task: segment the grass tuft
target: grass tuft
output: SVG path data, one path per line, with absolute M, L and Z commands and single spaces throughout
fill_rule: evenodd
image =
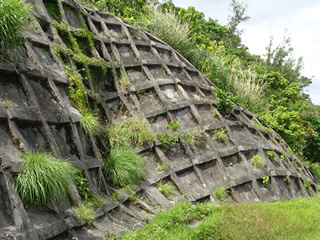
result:
M 1 0 L 0 3 L 0 55 L 6 55 L 7 50 L 15 46 L 20 45 L 25 41 L 21 33 L 25 26 L 26 26 L 30 23 L 32 18 L 30 11 L 32 7 L 31 5 L 26 3 L 22 0 Z
M 88 114 L 84 114 L 83 118 L 80 120 L 80 124 L 81 126 L 84 130 L 87 135 L 98 135 L 101 131 L 102 133 L 103 128 L 101 123 L 99 117 L 98 117 L 92 113 L 86 113 Z
M 267 151 L 267 155 L 269 159 L 274 160 L 276 156 L 276 153 L 273 151 Z
M 95 212 L 92 206 L 93 205 L 87 204 L 83 204 L 78 206 L 77 206 L 75 210 L 75 215 L 80 219 L 87 222 L 89 224 L 87 225 L 92 225 L 92 224 L 95 220 Z
M 121 90 L 121 91 L 125 92 L 129 89 L 131 85 L 129 79 L 129 77 L 127 73 L 121 73 L 121 76 L 119 80 L 119 86 Z
M 255 156 L 251 158 L 250 163 L 255 167 L 260 169 L 265 165 L 265 161 L 263 157 L 262 157 L 259 154 L 255 155 Z
M 123 187 L 127 185 L 132 184 L 138 185 L 143 175 L 144 169 L 144 164 L 142 159 L 140 155 L 126 148 L 115 148 L 117 149 L 112 149 L 109 156 L 105 162 L 105 168 L 104 172 L 107 180 L 111 181 L 115 186 Z
M 204 130 L 195 130 L 190 132 L 186 132 L 184 136 L 186 140 L 190 147 L 194 149 L 200 145 L 202 140 L 205 140 Z
M 215 197 L 221 202 L 223 202 L 227 199 L 229 191 L 227 190 L 223 187 L 218 187 L 214 192 Z
M 168 184 L 164 184 L 160 181 L 156 183 L 156 185 L 159 190 L 164 196 L 168 198 L 178 195 L 178 192 L 174 186 Z
M 181 20 L 177 16 L 173 10 L 167 10 L 164 14 L 160 9 L 150 8 L 150 18 L 144 18 L 136 24 L 140 26 L 144 28 L 144 29 L 165 42 L 172 47 L 180 50 L 184 47 L 185 43 L 189 41 L 189 36 L 190 32 L 189 27 L 187 23 L 181 23 Z
M 74 173 L 74 168 L 71 164 L 64 160 L 58 159 L 47 153 L 38 153 L 24 155 L 24 162 L 20 173 L 15 178 L 15 187 L 20 196 L 23 203 L 27 205 L 45 207 L 49 202 L 53 203 L 57 203 L 67 198 L 69 193 L 69 188 L 72 177 Z
M 158 171 L 165 171 L 169 170 L 170 167 L 168 163 L 165 162 L 165 163 L 160 164 L 157 168 Z
M 109 127 L 106 134 L 106 138 L 109 140 L 111 148 L 126 147 L 130 148 L 133 147 L 138 147 L 144 144 L 150 144 L 154 141 L 154 136 L 150 124 L 144 120 L 135 118 L 121 122 L 113 122 Z
M 213 139 L 219 142 L 222 142 L 227 139 L 228 135 L 227 136 L 226 129 L 224 128 L 219 128 L 221 129 L 217 129 L 212 131 L 213 137 Z

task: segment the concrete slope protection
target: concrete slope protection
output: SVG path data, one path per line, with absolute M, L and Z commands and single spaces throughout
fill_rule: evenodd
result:
M 156 215 L 159 210 L 171 207 L 175 203 L 182 200 L 194 202 L 220 202 L 214 191 L 222 187 L 227 190 L 226 202 L 235 202 L 273 201 L 312 196 L 316 191 L 316 179 L 307 167 L 289 151 L 286 144 L 277 133 L 260 123 L 254 115 L 239 105 L 234 105 L 234 112 L 225 117 L 217 110 L 215 86 L 177 52 L 162 41 L 114 16 L 91 9 L 69 0 L 33 0 L 36 20 L 25 35 L 28 40 L 25 45 L 27 51 L 18 65 L 18 70 L 8 63 L 0 62 L 0 239 L 38 240 L 43 239 L 102 239 L 120 234 L 126 230 L 143 226 Z M 69 98 L 69 77 L 66 73 L 66 67 L 76 68 L 83 77 L 89 105 L 99 111 L 109 123 L 132 118 L 144 119 L 150 123 L 154 133 L 171 135 L 173 130 L 166 128 L 171 122 L 180 124 L 176 134 L 201 132 L 200 144 L 191 145 L 182 137 L 174 144 L 164 147 L 158 139 L 134 150 L 144 156 L 145 170 L 142 182 L 134 192 L 135 200 L 126 192 L 113 186 L 104 177 L 104 158 L 109 154 L 109 147 L 103 136 L 86 135 L 79 122 L 83 117 Z M 88 180 L 91 191 L 104 197 L 107 201 L 102 209 L 95 208 L 95 220 L 90 227 L 74 214 L 74 205 L 81 204 L 81 199 L 76 189 L 72 187 L 70 200 L 43 210 L 37 208 L 24 206 L 15 190 L 13 178 L 21 169 L 22 154 L 37 151 L 50 152 L 57 157 L 67 159 L 80 169 Z M 78 44 L 81 53 L 86 56 L 85 61 L 77 60 L 73 53 L 68 50 L 73 47 L 58 24 L 67 24 L 67 30 Z M 157 183 L 171 186 L 178 193 L 171 197 L 162 194 Z M 93 45 L 89 48 L 84 35 L 80 36 L 78 29 L 86 29 L 91 33 Z M 59 12 L 56 16 L 48 10 L 48 2 L 55 3 Z M 129 84 L 124 89 L 120 81 L 125 71 Z M 264 160 L 262 166 L 258 167 L 251 163 L 258 156 Z M 217 135 L 219 131 L 223 133 L 223 137 Z M 159 166 L 167 166 L 160 171 Z M 111 197 L 116 191 L 117 197 Z M 100 73 L 104 68 L 106 74 Z

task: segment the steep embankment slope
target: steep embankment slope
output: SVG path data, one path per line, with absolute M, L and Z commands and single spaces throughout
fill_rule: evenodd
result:
M 240 106 L 235 106 L 235 111 L 225 118 L 216 108 L 216 96 L 213 91 L 215 87 L 178 53 L 161 41 L 111 15 L 95 11 L 68 0 L 34 0 L 37 21 L 25 35 L 28 39 L 26 46 L 27 51 L 17 70 L 7 63 L 0 63 L 0 187 L 0 236 L 6 239 L 6 235 L 21 239 L 95 239 L 103 239 L 104 233 L 120 233 L 129 228 L 140 226 L 153 217 L 159 208 L 165 208 L 182 199 L 194 202 L 209 201 L 219 201 L 214 193 L 217 188 L 222 186 L 228 190 L 228 201 L 233 202 L 280 200 L 313 195 L 316 190 L 315 179 L 309 169 L 287 150 L 287 146 L 275 132 L 261 125 L 254 115 Z M 24 206 L 14 189 L 13 176 L 21 171 L 20 165 L 24 161 L 21 152 L 29 153 L 37 150 L 51 152 L 58 157 L 68 159 L 78 168 L 82 170 L 92 192 L 98 193 L 109 201 L 101 208 L 96 208 L 93 228 L 86 228 L 86 222 L 75 216 L 73 206 L 81 204 L 82 200 L 76 188 L 72 187 L 71 200 L 52 206 L 46 211 L 33 207 Z M 85 112 L 76 95 L 77 91 L 85 91 L 88 107 L 96 110 L 101 118 L 111 122 L 119 122 L 130 119 L 143 119 L 149 122 L 154 133 L 170 136 L 180 135 L 175 144 L 165 147 L 160 140 L 135 148 L 135 151 L 144 156 L 145 172 L 142 182 L 136 190 L 122 191 L 111 185 L 104 177 L 104 160 L 109 152 L 109 145 L 103 136 L 86 135 L 79 122 L 82 118 L 81 112 Z M 168 197 L 161 188 L 161 184 L 175 188 L 178 195 Z M 171 121 L 181 126 L 175 132 L 167 128 Z M 258 155 L 263 159 L 261 165 L 253 164 Z M 200 144 L 193 145 L 188 136 L 193 136 Z M 72 73 L 67 69 L 77 69 L 79 74 Z M 76 83 L 74 79 L 82 80 L 84 84 Z M 124 75 L 129 83 L 123 83 Z

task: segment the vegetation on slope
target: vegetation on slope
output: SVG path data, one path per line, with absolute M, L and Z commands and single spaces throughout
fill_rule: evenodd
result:
M 57 203 L 67 198 L 69 194 L 71 180 L 74 174 L 74 167 L 68 162 L 61 159 L 57 159 L 50 154 L 37 152 L 32 154 L 24 155 L 25 162 L 22 165 L 21 171 L 15 178 L 15 187 L 20 196 L 23 203 L 27 205 L 45 207 L 49 203 Z
M 317 195 L 311 199 L 297 199 L 289 201 L 282 201 L 265 204 L 266 203 L 259 203 L 232 205 L 223 204 L 219 205 L 208 203 L 201 205 L 192 206 L 191 203 L 183 202 L 178 203 L 171 209 L 161 213 L 143 229 L 125 233 L 121 239 L 139 240 L 148 239 L 161 240 L 159 239 L 190 240 L 210 239 L 231 240 L 251 240 L 262 239 L 266 240 L 277 239 L 299 240 L 318 239 L 320 235 L 320 219 L 318 215 L 320 208 L 320 195 Z
M 291 39 L 285 36 L 283 42 L 276 47 L 271 38 L 266 50 L 265 58 L 250 54 L 247 47 L 241 43 L 241 30 L 237 28 L 241 22 L 249 20 L 246 11 L 247 7 L 233 0 L 230 5 L 232 11 L 230 15 L 228 24 L 224 26 L 217 21 L 210 18 L 206 20 L 203 13 L 198 11 L 193 6 L 186 9 L 176 7 L 171 1 L 160 5 L 157 10 L 149 6 L 160 3 L 156 1 L 138 0 L 132 3 L 127 1 L 99 0 L 92 1 L 88 0 L 81 1 L 96 6 L 102 10 L 108 11 L 122 18 L 129 19 L 169 44 L 176 49 L 215 84 L 220 89 L 231 94 L 227 100 L 231 100 L 232 96 L 237 96 L 237 102 L 256 114 L 263 123 L 268 125 L 280 134 L 296 154 L 300 157 L 313 162 L 318 162 L 320 158 L 319 132 L 319 108 L 313 105 L 308 95 L 304 94 L 303 89 L 311 83 L 311 79 L 302 75 L 303 62 L 301 58 L 297 59 L 293 58 L 293 49 L 290 44 Z M 175 36 L 179 36 L 178 40 Z
M 22 0 L 1 0 L 0 3 L 0 56 L 10 59 L 14 54 L 10 54 L 11 49 L 20 45 L 25 41 L 21 33 L 24 28 L 30 23 L 32 18 L 30 12 L 32 6 L 26 3 Z

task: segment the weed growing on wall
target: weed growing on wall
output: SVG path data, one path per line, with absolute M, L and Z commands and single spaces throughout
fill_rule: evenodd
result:
M 258 154 L 256 155 L 250 159 L 250 163 L 255 167 L 260 169 L 265 165 L 265 161 L 263 157 Z
M 45 207 L 49 203 L 57 203 L 64 200 L 68 197 L 70 184 L 71 180 L 74 175 L 74 167 L 68 162 L 64 160 L 55 158 L 51 154 L 36 152 L 38 153 L 26 154 L 24 156 L 24 161 L 21 168 L 21 172 L 15 176 L 14 183 L 15 181 L 15 187 L 20 196 L 23 203 L 27 205 Z
M 226 191 L 226 188 L 222 187 L 219 187 L 215 189 L 214 194 L 217 199 L 221 202 L 224 202 L 227 198 L 229 193 L 227 189 Z
M 144 144 L 150 144 L 153 142 L 154 138 L 153 132 L 149 123 L 143 120 L 136 118 L 133 119 L 129 119 L 121 122 L 113 122 L 107 129 L 106 135 L 106 139 L 109 140 L 111 147 L 138 147 Z
M 28 4 L 21 0 L 2 0 L 0 3 L 0 52 L 3 53 L 7 47 L 16 45 L 20 44 L 24 41 L 21 32 L 26 25 L 30 23 L 32 18 L 30 11 L 33 7 L 29 4 Z
M 91 113 L 85 113 L 80 121 L 80 124 L 81 126 L 84 130 L 87 135 L 97 135 L 102 132 L 103 128 L 99 118 L 95 114 Z
M 113 184 L 119 187 L 123 187 L 127 185 L 132 184 L 138 185 L 143 175 L 144 169 L 144 164 L 142 159 L 140 155 L 129 149 L 125 148 L 116 148 L 112 149 L 108 157 L 105 161 L 105 169 L 104 171 L 106 179 L 110 181 Z

